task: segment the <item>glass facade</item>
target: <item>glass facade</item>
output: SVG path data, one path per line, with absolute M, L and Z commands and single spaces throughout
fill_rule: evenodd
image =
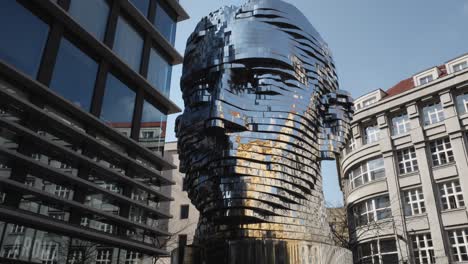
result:
M 162 34 L 171 44 L 174 44 L 175 40 L 176 27 L 176 23 L 174 19 L 170 16 L 163 5 L 158 1 L 156 11 L 156 16 L 154 24 L 155 26 Z
M 155 38 L 151 22 L 136 20 L 125 1 L 95 0 L 43 1 L 5 0 L 0 7 L 0 62 L 6 66 L 0 68 L 0 116 L 3 121 L 0 131 L 0 147 L 9 153 L 0 151 L 0 202 L 2 206 L 1 218 L 10 221 L 0 223 L 0 263 L 66 264 L 79 263 L 131 264 L 152 262 L 152 256 L 168 255 L 164 250 L 153 245 L 168 228 L 157 224 L 166 223 L 170 215 L 159 203 L 170 202 L 170 197 L 160 192 L 162 186 L 174 184 L 159 172 L 173 168 L 169 161 L 153 155 L 145 147 L 158 152 L 163 151 L 166 128 L 166 116 L 163 112 L 174 112 L 178 109 L 165 97 L 156 95 L 139 75 L 142 60 L 149 61 L 150 52 L 143 58 L 143 42 L 147 39 L 160 48 L 157 59 L 152 53 L 151 77 L 160 90 L 168 94 L 171 66 L 162 59 L 167 57 L 169 62 L 180 63 L 181 56 Z M 139 127 L 143 129 L 134 135 L 141 145 L 119 136 L 111 127 L 130 136 L 132 125 Z M 129 0 L 147 16 L 150 0 Z M 134 118 L 137 94 L 142 96 L 138 105 L 143 114 L 140 121 Z M 121 63 L 114 63 L 118 56 L 131 70 Z M 102 43 L 106 36 L 115 43 Z M 22 72 L 30 78 L 24 78 L 13 71 Z M 104 48 L 107 44 L 112 48 L 115 54 Z M 111 9 L 113 27 L 109 27 Z M 173 10 L 183 15 L 185 10 Z
M 167 125 L 166 122 L 168 117 L 162 113 L 149 102 L 145 101 L 143 108 L 143 112 L 141 124 L 140 135 L 139 141 L 145 146 L 151 150 L 155 152 L 162 153 L 164 149 L 164 145 Z
M 152 48 L 150 54 L 149 66 L 148 71 L 148 82 L 152 84 L 156 88 L 160 90 L 164 95 L 169 96 L 171 80 L 172 67 L 162 56 L 156 49 Z
M 99 40 L 104 40 L 105 33 L 106 31 L 107 21 L 110 10 L 109 6 L 105 0 L 72 0 L 70 3 L 69 12 L 72 17 L 84 28 L 89 32 L 95 36 Z
M 92 97 L 98 69 L 97 63 L 74 45 L 68 39 L 62 39 L 59 50 L 50 86 L 52 89 L 76 105 L 88 111 L 90 107 Z
M 143 39 L 141 35 L 137 31 L 124 17 L 120 16 L 118 19 L 116 32 L 114 44 L 113 49 L 119 57 L 131 67 L 134 71 L 139 72 L 141 63 L 143 47 Z
M 104 99 L 101 112 L 101 118 L 112 127 L 116 128 L 120 126 L 130 129 L 135 105 L 135 93 L 130 89 L 122 82 L 113 75 L 109 73 L 106 85 Z M 127 134 L 129 137 L 130 133 Z
M 150 0 L 128 0 L 146 17 L 148 14 L 149 4 Z
M 12 65 L 20 71 L 36 79 L 36 77 L 40 64 L 43 52 L 48 35 L 49 27 L 46 23 L 37 17 L 17 2 L 9 0 L 10 1 L 2 1 L 2 5 L 0 9 L 0 33 L 2 37 L 0 43 L 0 60 Z

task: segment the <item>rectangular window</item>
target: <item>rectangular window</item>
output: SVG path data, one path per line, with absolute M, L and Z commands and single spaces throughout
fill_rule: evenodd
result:
M 56 185 L 55 188 L 54 194 L 57 196 L 62 197 L 60 198 L 68 199 L 70 194 L 70 190 L 62 186 Z
M 140 140 L 146 147 L 155 152 L 163 153 L 165 140 L 167 120 L 167 116 L 150 103 L 145 100 L 143 107 L 143 113 L 141 123 L 142 132 L 143 131 L 147 130 L 154 131 L 154 135 L 151 139 L 145 138 L 141 138 Z
M 112 260 L 112 249 L 98 249 L 97 252 L 96 256 L 96 260 L 95 264 L 111 264 Z
M 415 188 L 417 189 L 408 190 L 403 192 L 404 200 L 404 207 L 405 215 L 408 216 L 416 215 L 425 213 L 426 212 L 424 196 L 422 190 L 422 188 Z
M 441 206 L 442 206 L 443 210 L 447 210 L 459 208 L 464 207 L 465 205 L 463 197 L 463 193 L 458 179 L 453 181 L 446 182 L 440 183 L 438 185 L 439 189 Z
M 83 250 L 79 249 L 72 249 L 70 255 L 69 253 L 68 262 L 66 263 L 71 264 L 82 264 L 84 261 L 85 263 L 85 258 L 86 258 L 83 253 Z
M 158 1 L 157 3 L 156 14 L 154 25 L 169 42 L 174 46 L 176 29 L 176 24 L 175 20 L 171 17 L 166 9 L 166 6 L 162 6 L 162 1 Z
M 388 195 L 384 195 L 379 197 L 373 198 L 360 203 L 354 206 L 352 210 L 354 215 L 355 226 L 361 226 L 369 224 L 382 219 L 391 218 L 392 214 L 390 206 L 390 201 Z
M 453 65 L 453 72 L 458 72 L 468 68 L 468 61 L 465 61 L 461 62 L 457 64 Z
M 12 225 L 11 234 L 23 234 L 25 230 L 25 227 L 21 225 L 15 224 Z
M 140 69 L 143 47 L 143 39 L 140 33 L 123 17 L 119 17 L 118 20 L 113 49 L 118 56 L 131 68 L 138 73 Z
M 459 95 L 456 98 L 457 106 L 457 110 L 460 116 L 461 115 L 468 113 L 468 92 L 464 92 L 466 93 Z
M 169 96 L 170 90 L 172 67 L 167 61 L 156 49 L 152 48 L 150 54 L 148 73 L 147 79 L 150 84 L 157 89 L 164 95 Z
M 367 126 L 365 129 L 365 144 L 371 144 L 380 140 L 381 139 L 380 134 L 380 128 L 375 124 L 373 125 Z
M 106 0 L 72 0 L 70 3 L 69 13 L 82 27 L 95 36 L 98 40 L 103 41 L 105 35 L 109 10 L 110 10 Z
M 357 259 L 358 259 L 357 263 L 368 264 L 384 264 L 399 263 L 398 255 L 398 251 L 395 239 L 383 239 L 381 240 L 377 240 L 361 244 L 357 248 Z
M 423 234 L 419 235 L 413 235 L 411 238 L 412 242 L 415 261 L 415 264 L 435 264 L 436 262 L 435 263 L 434 249 L 432 241 L 431 234 Z
M 60 45 L 50 85 L 53 90 L 76 105 L 89 112 L 98 69 L 98 64 L 91 58 L 66 39 L 62 39 Z
M 42 245 L 41 256 L 42 264 L 57 264 L 58 262 L 58 247 L 57 243 L 49 242 L 47 242 Z
M 141 138 L 144 139 L 150 139 L 154 138 L 155 134 L 154 136 L 154 131 L 142 131 L 141 134 Z
M 126 255 L 125 264 L 138 264 L 140 263 L 139 259 L 140 260 L 142 256 L 142 254 L 137 252 L 131 251 L 127 251 Z
M 20 244 L 16 244 L 12 245 L 8 245 L 4 246 L 3 256 L 4 258 L 13 259 L 18 259 L 20 256 L 22 245 Z
M 48 36 L 49 26 L 16 1 L 2 1 L 0 12 L 0 34 L 1 38 L 0 45 L 0 59 L 13 66 L 20 71 L 35 79 L 41 62 L 43 52 Z
M 101 119 L 102 119 L 115 129 L 126 129 L 131 128 L 131 124 L 132 120 L 135 102 L 135 92 L 134 92 L 118 79 L 111 74 L 109 74 L 107 79 L 104 98 L 103 104 L 101 112 Z
M 151 1 L 145 0 L 130 0 L 131 3 L 146 17 L 148 14 L 149 2 Z
M 180 219 L 188 219 L 189 215 L 189 205 L 181 205 L 180 212 Z
M 368 160 L 359 164 L 358 166 L 354 168 L 349 172 L 348 177 L 350 179 L 351 185 L 353 189 L 368 183 L 385 177 L 385 170 L 384 161 L 382 157 Z
M 468 261 L 468 229 L 459 229 L 455 230 L 452 230 L 448 231 L 449 239 L 452 249 L 452 253 L 453 261 L 457 262 Z
M 103 232 L 109 233 L 113 233 L 113 225 L 106 223 L 101 222 L 100 224 L 99 222 L 99 230 Z
M 430 142 L 430 149 L 432 160 L 432 162 L 433 166 L 437 166 L 442 165 L 449 163 L 454 162 L 454 157 L 452 148 L 451 143 L 449 138 L 442 138 L 444 139 L 440 139 Z
M 419 84 L 422 85 L 426 84 L 434 80 L 433 76 L 431 75 L 427 75 L 429 76 L 426 76 L 419 78 Z
M 424 124 L 425 126 L 435 124 L 444 121 L 445 119 L 444 111 L 441 104 L 439 103 L 434 103 L 423 107 L 424 120 Z
M 399 170 L 400 175 L 402 175 L 418 171 L 419 170 L 416 155 L 415 150 L 412 146 L 411 148 L 409 148 L 397 151 L 398 164 Z
M 404 113 L 405 114 L 401 114 L 392 118 L 392 129 L 393 135 L 401 135 L 409 132 L 411 128 L 408 114 Z

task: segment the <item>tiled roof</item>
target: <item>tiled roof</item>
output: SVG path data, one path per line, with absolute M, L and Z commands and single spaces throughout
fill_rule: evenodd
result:
M 397 84 L 386 91 L 387 96 L 385 97 L 390 97 L 407 91 L 415 87 L 414 81 L 413 80 L 413 76 L 409 78 L 401 81 Z M 439 71 L 439 78 L 443 77 L 447 75 L 447 70 L 444 64 L 439 66 L 437 66 L 437 67 Z

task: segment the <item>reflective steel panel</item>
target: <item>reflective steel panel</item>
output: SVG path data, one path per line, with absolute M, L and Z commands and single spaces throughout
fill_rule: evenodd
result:
M 293 6 L 280 0 L 251 0 L 239 7 L 224 7 L 202 19 L 188 40 L 181 84 L 186 111 L 177 119 L 176 130 L 182 172 L 186 173 L 186 182 L 190 198 L 201 214 L 195 244 L 204 248 L 206 255 L 215 256 L 217 252 L 225 256 L 238 256 L 222 263 L 261 263 L 253 252 L 277 248 L 289 262 L 282 262 L 279 258 L 264 263 L 317 263 L 293 252 L 304 251 L 304 247 L 333 248 L 329 226 L 327 222 L 322 187 L 320 161 L 335 158 L 348 139 L 349 125 L 352 115 L 352 100 L 346 92 L 339 90 L 337 76 L 332 56 L 327 45 L 303 14 Z M 259 246 L 260 239 L 273 245 Z

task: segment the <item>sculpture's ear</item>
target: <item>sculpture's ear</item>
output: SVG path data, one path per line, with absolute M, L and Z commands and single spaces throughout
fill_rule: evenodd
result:
M 320 152 L 322 160 L 326 160 L 337 159 L 342 149 L 343 149 L 350 138 L 350 124 L 354 111 L 353 100 L 348 92 L 340 90 L 324 95 L 322 99 L 322 104 L 323 108 L 321 114 L 323 122 L 322 123 L 320 137 Z

